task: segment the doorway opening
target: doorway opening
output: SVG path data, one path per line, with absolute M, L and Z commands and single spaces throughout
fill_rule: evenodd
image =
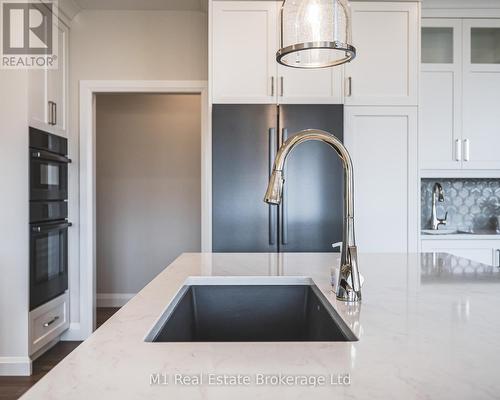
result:
M 95 139 L 96 229 L 96 325 L 101 324 L 130 299 L 177 257 L 184 252 L 200 252 L 201 245 L 201 95 L 196 93 L 101 93 L 96 95 L 95 112 Z

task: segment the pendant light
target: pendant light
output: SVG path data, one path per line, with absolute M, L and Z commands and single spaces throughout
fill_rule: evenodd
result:
M 357 50 L 351 44 L 351 21 L 350 6 L 348 0 L 284 0 L 280 11 L 281 23 L 281 44 L 276 56 L 278 62 L 283 65 L 298 68 L 322 68 L 340 65 L 355 58 Z

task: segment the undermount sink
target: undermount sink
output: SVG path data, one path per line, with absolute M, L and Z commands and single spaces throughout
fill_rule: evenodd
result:
M 316 341 L 356 341 L 357 339 L 318 288 L 308 278 L 300 281 L 283 278 L 214 278 L 190 278 L 174 298 L 146 338 L 146 342 L 249 342 Z
M 424 234 L 435 235 L 444 235 L 455 234 L 459 233 L 457 229 L 440 229 L 436 230 L 426 229 L 427 230 L 422 230 L 423 235 Z

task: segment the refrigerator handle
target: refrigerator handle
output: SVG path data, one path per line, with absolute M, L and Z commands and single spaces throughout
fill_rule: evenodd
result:
M 281 245 L 288 245 L 288 231 L 287 198 L 287 185 L 283 186 L 282 198 L 280 206 L 281 235 Z M 281 131 L 281 135 L 279 145 L 280 146 L 287 140 L 288 136 L 288 129 L 284 127 Z M 284 167 L 283 170 L 283 176 L 286 182 L 286 172 Z
M 277 222 L 276 207 L 272 205 L 268 205 L 268 218 L 269 240 L 269 245 L 274 246 L 275 244 L 275 239 L 277 235 L 276 231 L 277 227 L 276 226 Z M 276 151 L 276 128 L 269 128 L 269 156 L 268 163 L 269 165 L 268 178 L 270 178 L 272 173 Z

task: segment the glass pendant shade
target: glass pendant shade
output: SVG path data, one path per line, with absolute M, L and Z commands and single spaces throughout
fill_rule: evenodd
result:
M 345 0 L 284 0 L 280 11 L 281 23 L 281 44 L 276 56 L 279 63 L 286 66 L 298 68 L 320 68 L 336 66 L 352 60 L 356 54 L 356 50 L 351 44 L 351 18 L 349 2 Z

